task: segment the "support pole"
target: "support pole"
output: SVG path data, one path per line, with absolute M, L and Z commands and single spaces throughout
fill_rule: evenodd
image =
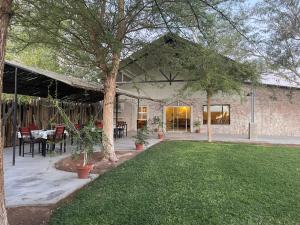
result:
M 251 123 L 255 123 L 255 90 L 253 86 L 252 85 L 251 92 Z
M 139 112 L 140 102 L 139 98 L 136 100 L 138 100 L 137 104 L 138 102 L 137 109 L 137 131 L 138 129 L 138 120 Z
M 15 85 L 14 90 L 14 104 L 13 124 L 13 157 L 12 164 L 14 167 L 15 163 L 16 148 L 17 128 L 17 102 L 18 98 L 17 93 L 17 76 L 18 70 L 19 69 L 15 68 L 15 77 L 14 81 Z
M 81 102 L 80 104 L 80 119 L 79 124 L 80 122 L 80 127 L 82 127 L 83 121 L 83 115 L 82 117 L 83 111 L 83 106 Z
M 256 132 L 255 115 L 255 100 L 256 92 L 255 94 L 255 89 L 252 85 L 251 90 L 251 122 L 249 124 L 249 139 L 251 139 L 256 138 L 257 134 Z
M 117 127 L 118 119 L 118 112 L 119 114 L 118 110 L 119 100 L 119 96 L 120 95 L 116 94 L 115 101 L 115 108 L 116 106 L 115 115 L 115 119 L 116 125 Z

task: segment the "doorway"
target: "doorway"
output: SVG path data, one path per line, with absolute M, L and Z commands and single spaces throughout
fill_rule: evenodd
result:
M 166 131 L 180 131 L 185 132 L 190 131 L 191 125 L 191 107 L 189 106 L 169 106 L 165 108 L 166 127 Z

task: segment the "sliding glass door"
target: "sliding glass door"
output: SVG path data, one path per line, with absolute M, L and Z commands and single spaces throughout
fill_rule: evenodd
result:
M 190 131 L 191 108 L 192 107 L 186 106 L 169 106 L 165 108 L 166 118 L 166 131 L 183 131 L 185 132 Z

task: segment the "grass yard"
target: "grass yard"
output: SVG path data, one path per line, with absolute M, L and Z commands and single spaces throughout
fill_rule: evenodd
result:
M 113 170 L 106 173 L 77 194 L 72 202 L 66 204 L 55 210 L 51 220 L 51 225 L 172 225 L 201 225 L 219 224 L 230 225 L 259 224 L 264 225 L 289 224 L 300 224 L 300 148 L 265 146 L 243 144 L 212 143 L 185 141 L 174 141 L 172 142 L 164 142 L 155 146 Z

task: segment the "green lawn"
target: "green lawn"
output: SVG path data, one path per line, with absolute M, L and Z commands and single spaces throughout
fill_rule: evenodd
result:
M 72 202 L 64 205 L 56 210 L 52 217 L 51 224 L 78 225 L 109 225 L 113 224 L 124 225 L 200 225 L 221 224 L 230 225 L 259 224 L 263 225 L 288 224 L 300 224 L 300 149 L 285 147 L 267 147 L 244 144 L 229 144 L 182 141 L 165 142 L 155 146 L 115 169 L 105 174 L 77 194 Z

